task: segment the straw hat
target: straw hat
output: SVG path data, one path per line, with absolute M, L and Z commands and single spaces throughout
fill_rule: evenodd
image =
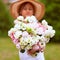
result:
M 23 4 L 26 2 L 28 2 L 34 5 L 35 9 L 35 17 L 39 20 L 41 20 L 43 17 L 45 12 L 45 8 L 44 4 L 43 4 L 40 2 L 38 2 L 34 0 L 21 0 L 17 1 L 11 4 L 10 10 L 13 17 L 16 18 L 19 16 L 18 10 L 22 3 Z

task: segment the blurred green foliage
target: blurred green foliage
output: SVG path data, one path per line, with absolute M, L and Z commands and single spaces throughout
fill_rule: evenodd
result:
M 60 0 L 38 0 L 39 2 L 43 2 L 45 5 L 45 11 L 46 11 L 43 19 L 45 19 L 49 24 L 50 25 L 54 26 L 53 27 L 56 31 L 55 37 L 52 38 L 51 41 L 58 42 L 60 42 L 60 16 L 59 18 L 60 14 Z M 13 26 L 13 18 L 11 17 L 6 5 L 1 2 L 3 1 L 0 0 L 0 36 L 7 35 L 8 30 Z
M 0 0 L 0 36 L 6 36 L 7 35 L 7 31 L 11 28 L 12 24 L 12 18 L 9 13 L 8 9 L 4 3 L 3 4 L 2 0 Z

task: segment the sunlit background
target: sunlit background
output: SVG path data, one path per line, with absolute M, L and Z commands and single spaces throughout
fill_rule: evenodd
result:
M 14 20 L 10 13 L 9 8 L 10 8 L 10 4 L 18 0 L 0 0 L 0 60 L 19 60 L 18 53 L 18 51 L 15 46 L 12 42 L 11 40 L 8 36 L 8 30 L 14 25 L 13 22 Z M 60 0 L 38 0 L 36 1 L 41 2 L 45 4 L 45 11 L 46 11 L 44 16 L 42 20 L 45 19 L 49 24 L 50 26 L 51 24 L 56 31 L 56 34 L 55 35 L 50 41 L 47 45 L 45 51 L 45 59 L 48 60 L 59 60 L 60 58 Z

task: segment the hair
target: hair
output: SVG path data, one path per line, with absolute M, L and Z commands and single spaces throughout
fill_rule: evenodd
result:
M 19 15 L 21 15 L 20 12 L 24 7 L 25 5 L 29 3 L 30 4 L 32 5 L 33 9 L 33 15 L 35 15 L 35 7 L 32 3 L 28 2 L 24 2 L 26 3 L 21 4 L 18 10 Z

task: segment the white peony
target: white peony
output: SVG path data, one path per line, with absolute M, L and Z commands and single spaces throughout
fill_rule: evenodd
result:
M 43 25 L 47 27 L 48 23 L 47 24 L 46 20 L 42 20 L 42 25 Z
M 38 35 L 34 36 L 33 35 L 33 39 L 37 42 L 39 41 L 41 37 Z
M 21 22 L 16 19 L 15 21 L 14 19 L 14 24 L 21 24 Z
M 52 38 L 55 34 L 55 30 L 46 30 L 44 34 L 43 35 L 47 38 Z
M 39 29 L 38 27 L 36 31 L 38 35 L 40 35 L 44 33 L 43 28 L 41 26 Z
M 18 15 L 17 20 L 22 21 L 24 20 L 24 17 L 23 16 L 19 16 Z
M 41 36 L 40 39 L 41 43 L 42 42 L 48 43 L 50 39 L 51 38 L 47 38 L 43 36 Z
M 20 24 L 15 24 L 14 28 L 18 29 L 22 29 L 21 28 Z
M 25 19 L 25 21 L 29 22 L 30 20 L 31 22 L 30 16 L 27 16 Z
M 22 46 L 27 45 L 28 41 L 28 39 L 23 37 L 21 37 L 20 40 L 20 45 L 24 45 Z
M 10 34 L 16 32 L 18 30 L 15 28 L 11 28 L 8 32 L 8 36 L 10 36 Z
M 36 41 L 33 39 L 29 40 L 31 41 L 30 45 L 32 46 L 32 45 L 36 44 Z
M 47 25 L 48 30 L 52 30 L 53 28 L 53 27 L 48 25 L 48 27 Z
M 51 39 L 55 34 L 55 30 L 51 30 Z
M 26 31 L 25 30 L 22 34 L 22 37 L 27 37 L 28 36 L 28 32 Z
M 22 31 L 16 31 L 14 35 L 14 36 L 17 40 L 22 34 Z
M 31 16 L 30 20 L 31 19 L 30 23 L 31 22 L 38 22 L 38 21 L 35 16 Z
M 26 24 L 27 26 L 32 28 L 35 29 L 39 27 L 38 23 L 36 22 L 32 22 L 34 23 L 30 23 Z
M 33 28 L 32 24 L 30 22 L 29 24 L 28 22 L 27 27 Z
M 23 30 L 26 30 L 26 24 L 25 23 L 21 23 L 20 27 L 21 26 L 20 28 Z
M 34 17 L 36 16 L 27 16 L 25 19 L 25 21 L 32 23 L 33 22 L 37 22 L 38 20 Z

